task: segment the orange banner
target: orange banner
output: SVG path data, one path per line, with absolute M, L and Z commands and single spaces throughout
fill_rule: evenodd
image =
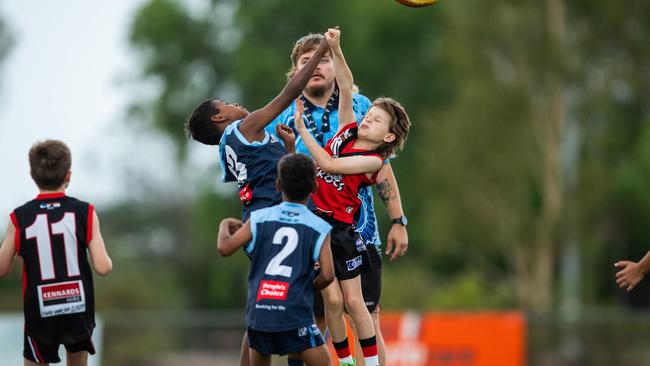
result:
M 403 313 L 381 313 L 380 323 L 386 346 L 386 365 L 397 366 L 525 366 L 526 348 L 526 323 L 524 315 L 517 312 L 500 312 L 424 313 L 407 312 Z M 333 357 L 334 365 L 339 364 L 329 341 Z

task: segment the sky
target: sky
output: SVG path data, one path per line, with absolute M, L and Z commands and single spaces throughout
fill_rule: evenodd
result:
M 72 179 L 68 194 L 94 203 L 99 209 L 138 191 L 128 177 L 134 172 L 163 184 L 174 181 L 176 174 L 171 145 L 162 137 L 138 127 L 129 126 L 131 122 L 126 117 L 127 106 L 135 98 L 143 98 L 142 87 L 136 87 L 138 56 L 128 45 L 128 31 L 132 16 L 143 0 L 120 0 L 102 1 L 66 0 L 62 2 L 9 0 L 0 2 L 0 15 L 5 19 L 15 38 L 15 44 L 0 70 L 0 152 L 3 172 L 0 182 L 0 231 L 4 231 L 5 221 L 12 209 L 35 197 L 37 190 L 30 178 L 27 156 L 28 150 L 35 141 L 46 139 L 61 139 L 69 145 L 73 156 Z M 190 161 L 198 161 L 201 169 L 209 166 L 206 160 L 215 161 L 212 151 L 194 147 Z

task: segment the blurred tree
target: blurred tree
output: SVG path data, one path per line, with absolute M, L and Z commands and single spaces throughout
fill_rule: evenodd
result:
M 429 297 L 416 289 L 385 286 L 385 296 L 401 300 L 390 304 L 403 307 L 518 306 L 543 313 L 555 308 L 563 267 L 584 266 L 580 285 L 566 290 L 597 304 L 613 300 L 613 260 L 618 256 L 638 256 L 650 238 L 643 224 L 650 216 L 644 197 L 650 193 L 644 184 L 646 155 L 642 137 L 647 123 L 650 91 L 648 46 L 650 5 L 638 0 L 625 6 L 601 2 L 555 0 L 442 2 L 426 9 L 408 9 L 392 1 L 312 2 L 232 0 L 196 2 L 190 7 L 174 0 L 151 0 L 138 12 L 131 31 L 131 42 L 143 57 L 142 78 L 157 87 L 151 100 L 133 106 L 134 118 L 146 121 L 176 142 L 182 164 L 187 143 L 182 134 L 182 121 L 201 100 L 208 98 L 235 100 L 255 110 L 277 94 L 283 85 L 293 42 L 304 34 L 339 24 L 343 31 L 343 46 L 361 91 L 372 99 L 385 94 L 398 98 L 408 109 L 415 125 L 406 149 L 394 162 L 406 211 L 410 217 L 411 255 L 394 264 L 387 263 L 387 283 L 400 283 L 413 276 L 438 289 Z M 193 202 L 193 220 L 185 230 L 198 256 L 210 247 L 216 225 L 208 205 L 222 206 L 223 196 L 198 194 L 204 199 Z M 582 254 L 563 262 L 573 242 L 581 242 Z M 214 273 L 214 283 L 234 280 L 233 274 Z M 203 303 L 221 303 L 220 293 Z M 388 226 L 379 208 L 384 230 Z

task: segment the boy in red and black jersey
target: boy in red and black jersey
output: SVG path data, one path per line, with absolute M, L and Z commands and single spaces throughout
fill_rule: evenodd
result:
M 410 125 L 408 115 L 400 104 L 389 98 L 376 99 L 358 127 L 352 105 L 353 78 L 344 58 L 340 45 L 340 30 L 330 28 L 325 37 L 332 51 L 336 80 L 340 89 L 339 106 L 339 131 L 323 149 L 309 132 L 303 120 L 301 104 L 297 103 L 295 126 L 305 145 L 318 165 L 318 190 L 313 199 L 319 213 L 332 225 L 331 246 L 337 280 L 321 292 L 325 298 L 326 318 L 341 365 L 355 365 L 348 346 L 343 309 L 347 311 L 355 323 L 366 366 L 378 366 L 376 339 L 372 319 L 364 303 L 359 275 L 368 269 L 369 259 L 364 240 L 354 231 L 354 217 L 361 204 L 358 194 L 360 188 L 375 183 L 376 175 L 386 160 L 405 144 Z
M 92 274 L 86 252 L 90 252 L 93 267 L 98 274 L 105 275 L 111 271 L 112 263 L 106 251 L 99 227 L 99 220 L 92 204 L 65 195 L 65 191 L 70 181 L 71 154 L 64 142 L 49 140 L 34 145 L 29 152 L 31 175 L 41 192 L 36 198 L 17 208 L 11 214 L 6 237 L 0 249 L 0 277 L 6 276 L 17 254 L 23 259 L 23 290 L 25 325 L 24 330 L 24 365 L 42 364 L 59 362 L 58 349 L 62 343 L 66 348 L 68 365 L 79 366 L 87 364 L 88 353 L 94 354 L 95 350 L 91 338 L 95 326 L 94 309 L 94 292 Z

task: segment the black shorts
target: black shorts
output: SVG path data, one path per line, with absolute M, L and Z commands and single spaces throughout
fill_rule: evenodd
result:
M 340 281 L 352 279 L 370 270 L 371 266 L 367 248 L 364 240 L 355 230 L 353 225 L 337 221 L 327 217 L 326 221 L 332 225 L 331 236 L 331 248 L 336 278 Z
M 371 270 L 365 273 L 361 274 L 361 280 L 362 292 L 366 306 L 369 312 L 373 313 L 378 307 L 381 294 L 381 278 L 382 260 L 377 247 L 373 245 L 368 245 L 368 251 L 370 262 L 372 266 Z M 325 317 L 324 300 L 321 292 L 315 292 L 313 300 L 314 304 L 313 308 L 315 317 Z
M 23 355 L 25 359 L 37 363 L 56 363 L 61 362 L 58 353 L 58 351 L 60 344 L 50 344 L 38 341 L 36 339 L 25 334 L 24 337 L 24 346 Z M 68 352 L 74 353 L 82 351 L 86 351 L 93 355 L 95 354 L 95 348 L 91 338 L 89 338 L 83 341 L 71 344 L 63 344 Z
M 249 327 L 247 333 L 250 348 L 254 349 L 263 355 L 273 355 L 271 354 L 284 355 L 294 353 L 299 353 L 305 350 L 323 345 L 324 341 L 320 331 L 313 322 L 311 325 L 288 331 L 278 332 L 266 332 L 253 330 Z

